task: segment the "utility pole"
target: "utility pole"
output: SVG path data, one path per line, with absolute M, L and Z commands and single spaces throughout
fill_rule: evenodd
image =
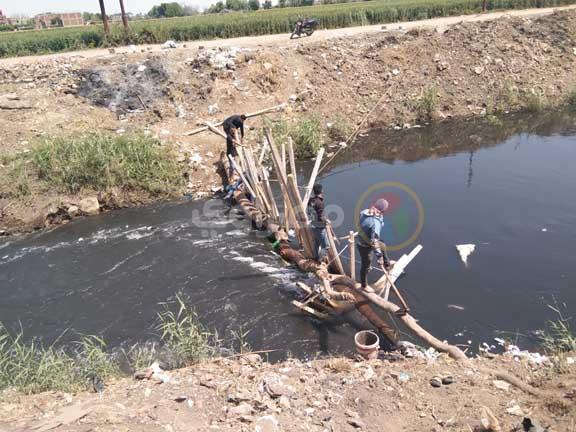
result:
M 129 30 L 128 24 L 128 20 L 125 12 L 124 1 L 125 0 L 119 0 L 120 2 L 121 14 L 124 28 L 127 33 Z
M 102 17 L 104 32 L 107 37 L 109 35 L 109 31 L 108 18 L 106 14 L 105 6 L 104 4 L 104 0 L 99 0 L 100 8 Z

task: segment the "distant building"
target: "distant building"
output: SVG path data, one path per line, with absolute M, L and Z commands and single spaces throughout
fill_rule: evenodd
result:
M 0 10 L 0 25 L 7 25 L 11 24 L 11 22 L 9 18 L 4 15 L 3 14 L 2 10 Z
M 62 27 L 81 26 L 85 24 L 83 17 L 81 13 L 46 13 L 35 16 L 35 28 L 36 30 L 54 27 Z
M 122 16 L 119 12 L 118 14 L 114 14 L 110 15 L 107 14 L 110 21 L 114 23 L 117 23 L 122 22 Z M 132 20 L 134 17 L 132 13 L 126 13 L 127 18 L 128 20 Z

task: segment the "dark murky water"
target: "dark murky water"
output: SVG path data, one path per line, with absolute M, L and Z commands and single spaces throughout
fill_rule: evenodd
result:
M 380 195 L 392 202 L 385 237 L 390 246 L 404 246 L 391 254 L 393 259 L 420 243 L 424 248 L 399 284 L 419 321 L 437 336 L 459 343 L 490 341 L 494 336 L 529 335 L 555 315 L 545 304 L 555 301 L 576 309 L 576 169 L 576 115 L 557 114 L 510 118 L 500 127 L 476 123 L 443 124 L 429 128 L 395 132 L 375 132 L 361 139 L 353 148 L 339 154 L 332 168 L 323 174 L 326 201 L 343 209 L 331 208 L 334 215 L 337 235 L 346 235 L 354 226 L 354 211 Z M 322 349 L 340 353 L 352 349 L 352 325 L 323 325 L 297 313 L 289 303 L 294 282 L 304 277 L 271 254 L 270 245 L 233 211 L 225 217 L 226 207 L 219 199 L 121 211 L 75 222 L 48 232 L 0 244 L 0 320 L 14 329 L 20 321 L 27 335 L 54 339 L 66 328 L 82 333 L 101 333 L 113 344 L 150 339 L 158 304 L 184 291 L 206 325 L 224 334 L 242 327 L 250 330 L 248 339 L 254 349 L 277 348 L 309 356 Z M 454 245 L 465 243 L 477 245 L 465 268 Z

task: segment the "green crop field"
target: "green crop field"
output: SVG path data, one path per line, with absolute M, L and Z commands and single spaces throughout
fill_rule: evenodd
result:
M 101 26 L 92 26 L 54 29 L 37 31 L 13 32 L 0 34 L 0 57 L 6 57 L 58 52 L 131 43 L 160 43 L 170 40 L 182 41 L 286 33 L 291 31 L 291 27 L 299 15 L 320 20 L 320 27 L 324 29 L 413 20 L 480 12 L 482 7 L 482 0 L 375 0 L 371 1 L 293 8 L 274 9 L 249 12 L 219 14 L 156 20 L 144 20 L 131 22 L 131 33 L 127 36 L 120 25 L 113 26 L 109 39 L 105 40 Z M 487 0 L 488 10 L 523 9 L 537 7 L 550 7 L 574 3 L 576 0 Z

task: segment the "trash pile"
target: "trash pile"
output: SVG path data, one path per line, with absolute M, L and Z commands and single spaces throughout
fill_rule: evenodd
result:
M 236 67 L 236 59 L 240 53 L 247 50 L 235 47 L 224 47 L 220 48 L 210 48 L 199 52 L 196 62 L 203 64 L 208 64 L 216 69 L 223 69 L 234 70 Z

